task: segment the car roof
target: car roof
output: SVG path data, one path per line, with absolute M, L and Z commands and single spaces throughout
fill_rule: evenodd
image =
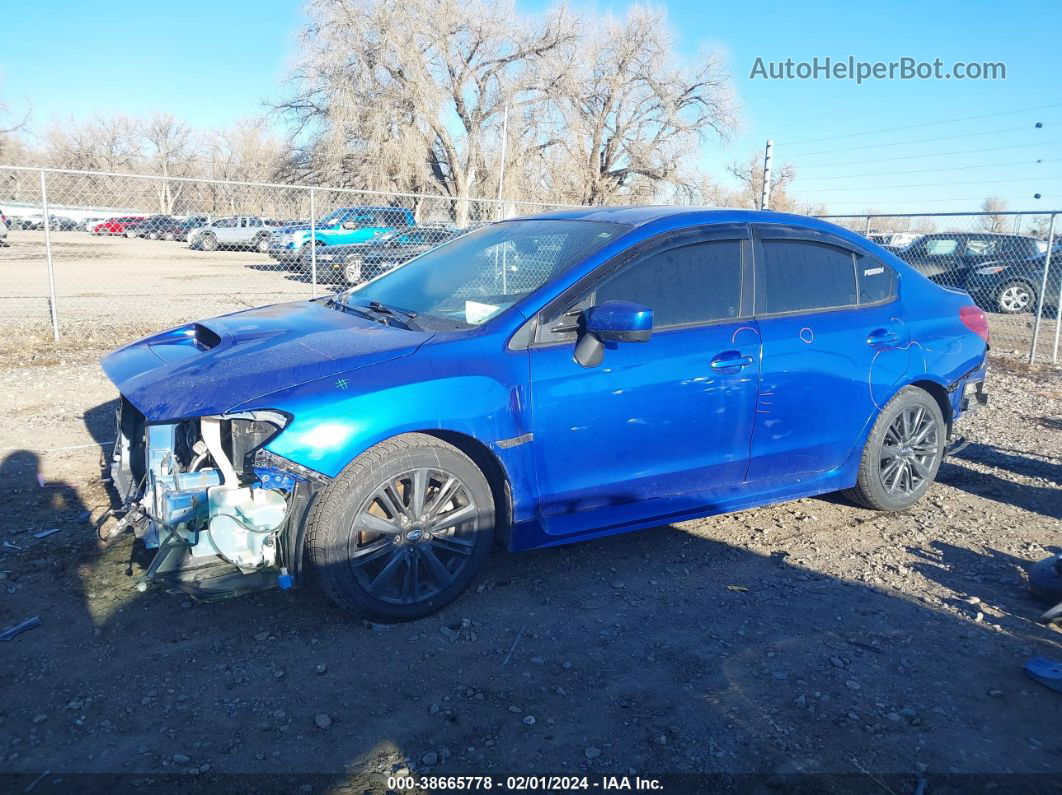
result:
M 575 208 L 530 215 L 513 220 L 536 219 L 577 220 L 609 222 L 637 227 L 660 221 L 672 221 L 669 225 L 675 227 L 738 223 L 784 224 L 828 232 L 847 237 L 856 235 L 851 231 L 822 219 L 809 216 L 771 211 L 736 208 L 718 208 L 686 206 L 644 205 L 646 206 L 594 207 Z

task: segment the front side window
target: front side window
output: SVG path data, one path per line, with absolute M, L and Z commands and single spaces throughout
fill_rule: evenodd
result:
M 231 218 L 217 220 L 214 225 L 217 228 L 235 228 L 237 222 L 235 218 Z
M 793 240 L 762 240 L 764 280 L 764 312 L 774 314 L 851 306 L 857 303 L 854 255 L 848 250 L 816 242 Z
M 499 222 L 464 235 L 435 248 L 388 273 L 342 294 L 340 300 L 354 307 L 374 302 L 416 313 L 418 323 L 426 327 L 469 328 L 485 323 L 628 230 L 623 224 L 568 220 L 530 219 Z
M 657 329 L 736 318 L 740 313 L 741 277 L 741 242 L 735 240 L 705 242 L 659 252 L 628 267 L 598 286 L 593 303 L 599 304 L 609 300 L 626 300 L 649 306 L 653 311 L 653 326 Z

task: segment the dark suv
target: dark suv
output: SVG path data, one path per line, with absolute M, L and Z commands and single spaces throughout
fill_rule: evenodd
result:
M 901 259 L 912 265 L 930 279 L 939 284 L 967 289 L 973 292 L 978 277 L 974 270 L 986 263 L 1002 261 L 1015 262 L 1027 260 L 1038 256 L 1041 252 L 1038 241 L 1031 237 L 984 232 L 986 233 L 936 233 L 923 236 L 906 248 L 893 252 Z

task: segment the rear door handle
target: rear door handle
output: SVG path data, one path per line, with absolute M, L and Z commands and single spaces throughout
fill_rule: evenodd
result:
M 898 343 L 900 340 L 900 336 L 897 332 L 885 329 L 878 329 L 871 332 L 866 339 L 867 345 L 886 345 Z
M 712 370 L 724 370 L 736 368 L 743 368 L 749 366 L 754 362 L 752 356 L 742 356 L 737 352 L 727 352 L 718 355 L 710 361 Z

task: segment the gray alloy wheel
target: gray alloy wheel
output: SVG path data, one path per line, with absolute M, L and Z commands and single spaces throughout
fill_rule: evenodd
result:
M 268 253 L 270 240 L 269 235 L 260 235 L 255 240 L 255 250 L 259 253 Z
M 378 621 L 404 621 L 423 617 L 452 602 L 468 587 L 489 556 L 495 528 L 493 492 L 482 470 L 462 451 L 436 437 L 412 432 L 379 443 L 355 459 L 324 490 L 314 502 L 308 518 L 306 545 L 320 587 L 344 610 Z
M 1035 297 L 1033 292 L 1025 282 L 1012 282 L 1003 286 L 998 293 L 996 302 L 999 312 L 1006 314 L 1017 314 L 1030 311 Z
M 456 581 L 470 561 L 475 545 L 475 522 L 479 509 L 468 487 L 457 477 L 443 470 L 418 468 L 391 478 L 378 486 L 360 508 L 354 520 L 348 543 L 348 561 L 355 578 L 370 595 L 388 604 L 409 605 L 435 597 Z
M 912 406 L 903 409 L 887 428 L 879 453 L 879 476 L 881 484 L 889 494 L 901 497 L 911 497 L 932 475 L 932 468 L 941 446 L 941 428 L 933 414 L 925 406 Z
M 216 236 L 210 233 L 205 233 L 196 239 L 199 248 L 204 251 L 214 251 L 218 249 L 218 244 Z
M 846 496 L 864 507 L 885 511 L 903 510 L 918 500 L 928 489 L 936 477 L 944 452 L 947 430 L 941 409 L 934 397 L 920 387 L 908 386 L 900 390 L 881 411 L 866 441 L 861 457 L 855 486 L 845 491 Z

